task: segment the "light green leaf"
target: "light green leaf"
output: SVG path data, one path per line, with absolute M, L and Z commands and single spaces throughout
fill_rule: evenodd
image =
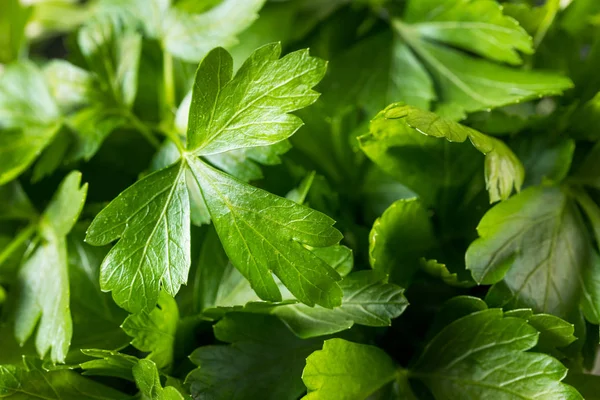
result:
M 229 47 L 237 43 L 236 35 L 252 24 L 257 17 L 257 13 L 265 2 L 265 0 L 247 0 L 241 3 L 236 0 L 223 0 L 219 4 L 202 14 L 192 14 L 174 7 L 169 10 L 163 20 L 163 34 L 162 41 L 167 51 L 177 57 L 189 62 L 197 62 L 212 49 L 219 46 L 224 47 Z
M 86 241 L 93 245 L 104 245 L 119 238 L 122 238 L 111 250 L 102 263 L 100 279 L 102 289 L 112 291 L 116 303 L 131 312 L 150 311 L 157 302 L 161 286 L 170 296 L 175 296 L 181 285 L 186 282 L 190 263 L 190 239 L 189 224 L 190 212 L 188 195 L 185 183 L 185 163 L 178 163 L 149 175 L 136 183 L 122 193 L 97 215 L 87 231 Z
M 321 342 L 316 340 L 303 340 L 296 337 L 280 322 L 273 317 L 247 314 L 230 314 L 214 326 L 215 335 L 219 341 L 231 343 L 231 345 L 216 345 L 200 347 L 193 352 L 190 358 L 199 367 L 191 372 L 185 381 L 191 385 L 191 396 L 196 399 L 202 398 L 240 400 L 244 399 L 287 400 L 296 400 L 304 390 L 300 377 L 305 358 L 320 346 Z
M 144 352 L 151 353 L 146 357 L 154 362 L 159 369 L 169 369 L 173 363 L 173 356 L 175 336 L 179 319 L 179 313 L 177 305 L 174 299 L 163 291 L 159 297 L 157 306 L 150 312 L 143 311 L 137 314 L 130 315 L 124 322 L 122 327 L 126 334 L 133 338 L 131 344 L 139 350 Z
M 0 5 L 0 64 L 9 63 L 17 58 L 21 53 L 25 39 L 25 31 L 26 25 L 31 14 L 31 8 L 24 6 L 20 0 L 5 0 Z
M 349 342 L 341 339 L 331 339 L 324 342 L 323 349 L 312 353 L 306 360 L 306 366 L 302 374 L 302 379 L 309 393 L 301 399 L 305 400 L 362 400 L 370 396 L 395 379 L 398 372 L 394 362 L 385 352 L 377 347 Z
M 34 64 L 26 61 L 14 63 L 6 68 L 0 80 L 0 127 L 6 130 L 0 130 L 0 184 L 6 183 L 21 174 L 36 158 L 50 142 L 61 126 L 59 109 L 52 96 L 41 72 Z
M 355 324 L 370 326 L 391 326 L 391 319 L 398 317 L 409 304 L 403 294 L 404 289 L 396 285 L 385 282 L 375 271 L 358 271 L 345 277 L 340 283 L 343 292 L 342 305 L 333 309 L 329 309 L 317 306 L 311 307 L 301 304 L 292 304 L 275 306 L 271 313 L 280 318 L 298 337 L 307 338 L 326 335 L 349 329 Z
M 218 48 L 210 52 L 201 63 L 197 72 L 190 112 L 188 130 L 188 150 L 197 155 L 210 155 L 241 148 L 270 145 L 288 138 L 302 125 L 301 119 L 288 113 L 301 109 L 313 103 L 319 94 L 310 89 L 322 79 L 326 69 L 326 63 L 322 60 L 309 56 L 307 49 L 291 53 L 279 59 L 282 47 L 278 44 L 270 44 L 257 49 L 232 78 L 232 58 L 225 50 Z
M 87 192 L 87 184 L 80 186 L 81 174 L 75 171 L 64 179 L 41 219 L 39 225 L 39 232 L 42 238 L 41 243 L 22 264 L 17 278 L 18 296 L 16 310 L 15 335 L 22 344 L 30 338 L 39 322 L 35 343 L 38 354 L 43 358 L 50 350 L 50 359 L 54 362 L 64 362 L 70 345 L 72 334 L 72 322 L 70 308 L 70 295 L 66 237 L 81 212 Z
M 507 62 L 513 64 L 521 64 L 519 52 L 532 53 L 532 39 L 512 18 L 502 15 L 501 8 L 494 0 L 474 0 L 467 3 L 457 0 L 428 0 L 422 1 L 414 0 L 409 2 L 403 19 L 396 18 L 392 20 L 393 27 L 434 80 L 438 94 L 437 112 L 453 119 L 462 119 L 468 113 L 517 103 L 545 96 L 560 94 L 573 85 L 568 78 L 543 72 L 520 70 L 506 67 L 490 61 Z M 475 58 L 466 52 L 478 54 L 490 60 Z M 397 100 L 409 101 L 408 97 Z
M 141 51 L 141 36 L 129 25 L 117 18 L 99 17 L 90 21 L 79 31 L 78 38 L 79 47 L 89 67 L 106 87 L 106 93 L 114 104 L 127 108 L 131 108 L 137 92 L 139 62 Z
M 573 201 L 558 187 L 532 187 L 505 202 L 499 204 L 486 213 L 477 228 L 480 238 L 471 244 L 466 254 L 466 264 L 477 283 L 494 284 L 487 297 L 495 304 L 511 304 L 515 307 L 526 307 L 538 312 L 553 314 L 565 319 L 572 319 L 573 312 L 577 310 L 582 292 L 583 276 L 590 267 L 591 257 L 590 240 L 580 213 Z
M 437 399 L 477 398 L 512 399 L 516 398 L 533 399 L 541 397 L 551 399 L 583 399 L 575 389 L 560 382 L 566 376 L 567 370 L 559 361 L 545 354 L 526 352 L 538 343 L 538 332 L 524 320 L 519 318 L 504 317 L 501 309 L 491 309 L 474 313 L 453 322 L 441 331 L 425 348 L 423 353 L 411 371 L 411 376 L 424 382 Z
M 45 80 L 52 96 L 63 112 L 68 112 L 80 106 L 80 104 L 87 102 L 89 96 L 93 96 L 93 87 L 95 83 L 93 74 L 64 60 L 53 60 L 44 66 L 43 72 Z
M 336 283 L 340 278 L 338 273 L 303 246 L 326 247 L 338 243 L 342 236 L 333 226 L 334 221 L 323 214 L 243 183 L 209 166 L 197 159 L 187 160 L 202 192 L 213 222 L 221 240 L 226 253 L 234 265 L 249 281 L 260 298 L 270 301 L 281 301 L 281 294 L 272 276 L 273 272 L 298 300 L 311 306 L 318 304 L 330 308 L 341 304 L 342 291 Z
M 424 135 L 445 139 L 451 142 L 463 142 L 469 139 L 471 143 L 477 150 L 486 155 L 485 162 L 485 172 L 486 184 L 490 197 L 490 202 L 494 202 L 507 199 L 514 188 L 518 192 L 522 185 L 524 178 L 524 167 L 508 146 L 498 139 L 483 134 L 473 129 L 427 111 L 420 110 L 414 107 L 404 105 L 400 103 L 396 103 L 387 107 L 383 112 L 383 117 L 387 119 L 405 119 L 408 125 Z
M 392 282 L 407 287 L 420 265 L 420 259 L 435 245 L 435 239 L 427 210 L 417 198 L 396 200 L 374 223 L 369 238 L 369 256 L 371 267 L 383 276 L 390 275 Z
M 0 366 L 0 397 L 12 400 L 29 400 L 33 398 L 46 399 L 77 400 L 85 399 L 106 400 L 124 400 L 133 398 L 114 389 L 83 377 L 76 373 L 68 370 L 45 371 L 30 361 L 25 360 L 23 366 L 12 365 Z
M 466 50 L 496 61 L 517 65 L 522 62 L 519 52 L 527 54 L 533 53 L 532 39 L 522 27 L 513 18 L 503 15 L 501 6 L 495 0 L 478 0 L 466 2 L 459 0 L 424 0 L 414 1 L 409 2 L 405 15 L 405 21 L 422 37 Z
M 133 368 L 133 374 L 136 383 L 144 399 L 153 400 L 183 400 L 184 398 L 182 394 L 173 386 L 162 387 L 157 367 L 153 361 L 146 359 L 142 359 Z
M 81 352 L 86 356 L 95 358 L 95 359 L 83 362 L 79 366 L 83 371 L 82 375 L 99 376 L 107 376 L 121 378 L 133 382 L 135 381 L 132 370 L 134 366 L 138 363 L 139 359 L 133 356 L 107 350 L 89 349 L 82 349 Z

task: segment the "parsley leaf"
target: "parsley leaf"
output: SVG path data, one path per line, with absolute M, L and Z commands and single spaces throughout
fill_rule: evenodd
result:
M 463 119 L 467 113 L 516 103 L 543 96 L 560 94 L 573 85 L 568 78 L 541 72 L 512 69 L 483 59 L 473 57 L 462 50 L 474 53 L 494 61 L 521 64 L 521 58 L 518 52 L 532 53 L 532 40 L 514 19 L 503 15 L 500 7 L 495 1 L 479 0 L 466 3 L 456 0 L 440 2 L 436 0 L 411 0 L 402 18 L 393 18 L 392 24 L 401 39 L 398 43 L 396 65 L 398 71 L 406 70 L 411 78 L 424 82 L 431 88 L 433 81 L 439 89 L 435 95 L 431 90 L 424 98 L 431 101 L 437 97 L 436 112 L 454 119 Z M 397 100 L 407 100 L 413 95 L 401 89 Z
M 4 184 L 21 174 L 28 166 L 32 164 L 42 151 L 50 142 L 61 126 L 59 109 L 48 87 L 40 70 L 33 64 L 27 61 L 23 61 L 9 65 L 1 76 L 0 85 L 0 127 L 4 128 L 0 137 L 0 184 Z
M 213 50 L 200 65 L 191 102 L 188 132 L 188 150 L 176 164 L 149 175 L 129 188 L 97 215 L 89 228 L 86 240 L 93 245 L 102 245 L 122 237 L 103 262 L 101 281 L 103 289 L 112 291 L 117 303 L 132 312 L 151 309 L 156 304 L 161 283 L 167 293 L 174 296 L 187 278 L 189 267 L 189 230 L 190 208 L 185 171 L 191 172 L 201 192 L 203 201 L 223 242 L 225 250 L 232 262 L 249 280 L 260 297 L 266 300 L 281 301 L 281 295 L 272 276 L 271 270 L 301 302 L 311 305 L 320 304 L 326 307 L 340 305 L 342 293 L 336 282 L 341 278 L 334 270 L 303 246 L 324 247 L 339 243 L 342 235 L 332 227 L 334 221 L 320 213 L 246 184 L 210 166 L 194 156 L 268 144 L 280 141 L 291 135 L 299 126 L 299 118 L 286 114 L 315 101 L 317 94 L 309 88 L 318 82 L 324 71 L 325 63 L 308 56 L 306 51 L 294 52 L 277 61 L 280 50 L 279 45 L 267 45 L 257 50 L 231 79 L 231 57 L 222 49 Z M 233 139 L 229 134 L 247 123 L 245 118 L 255 118 L 258 109 L 268 119 L 245 128 L 244 135 Z M 241 108 L 232 113 L 231 108 L 223 108 L 222 102 L 241 95 L 237 103 Z M 268 81 L 262 85 L 260 76 L 267 73 L 278 78 L 275 85 Z M 273 122 L 273 129 L 256 130 L 264 124 L 270 127 Z M 215 74 L 226 83 L 212 80 Z M 264 113 L 266 105 L 271 111 Z
M 53 199 L 41 217 L 38 228 L 41 242 L 23 262 L 18 275 L 19 294 L 16 310 L 15 335 L 22 345 L 32 334 L 39 322 L 36 338 L 36 348 L 40 356 L 44 357 L 50 350 L 50 357 L 53 362 L 65 360 L 72 336 L 72 320 L 69 306 L 70 298 L 66 236 L 72 228 L 81 211 L 87 192 L 87 185 L 80 186 L 81 176 L 78 172 L 72 172 L 65 179 L 55 194 Z
M 38 398 L 50 399 L 57 398 L 68 400 L 79 400 L 83 397 L 91 399 L 106 400 L 124 400 L 132 398 L 109 387 L 83 377 L 74 372 L 67 370 L 60 370 L 48 372 L 29 360 L 25 359 L 22 366 L 0 366 L 0 396 L 15 400 Z
M 560 187 L 532 187 L 505 202 L 498 204 L 485 215 L 478 227 L 480 238 L 473 242 L 466 253 L 467 268 L 471 270 L 474 278 L 479 283 L 494 284 L 488 295 L 489 300 L 497 304 L 513 304 L 519 307 L 529 307 L 538 312 L 547 312 L 566 319 L 573 319 L 573 313 L 577 311 L 583 298 L 584 276 L 592 266 L 591 261 L 592 249 L 582 216 L 572 199 Z
M 186 380 L 191 386 L 192 398 L 208 397 L 212 398 L 253 399 L 258 397 L 268 399 L 296 399 L 304 391 L 300 376 L 304 363 L 304 358 L 320 346 L 320 342 L 316 340 L 302 340 L 291 334 L 283 324 L 273 317 L 247 314 L 230 314 L 215 325 L 215 335 L 220 341 L 232 343 L 229 345 L 217 345 L 200 347 L 193 352 L 190 359 L 200 367 L 191 372 Z
M 139 350 L 145 352 L 149 352 L 147 359 L 151 360 L 161 369 L 167 369 L 172 366 L 175 337 L 179 316 L 177 305 L 174 299 L 162 291 L 157 306 L 150 312 L 142 312 L 138 314 L 132 314 L 124 321 L 122 327 L 123 331 L 133 338 L 131 344 Z
M 152 309 L 158 300 L 161 285 L 170 296 L 175 296 L 181 285 L 186 282 L 190 263 L 189 202 L 185 182 L 185 164 L 179 163 L 154 173 L 139 181 L 122 193 L 98 214 L 88 229 L 85 240 L 92 245 L 105 245 L 118 238 L 122 238 L 110 251 L 104 260 L 101 269 L 100 281 L 103 290 L 111 290 L 116 303 L 131 312 L 138 312 Z

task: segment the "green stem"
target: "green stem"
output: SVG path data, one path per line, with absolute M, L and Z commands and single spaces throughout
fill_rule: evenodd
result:
M 175 88 L 173 65 L 173 59 L 171 55 L 163 49 L 163 73 L 164 95 L 164 111 L 163 119 L 169 121 L 170 124 L 173 120 L 174 114 L 174 110 L 176 109 Z
M 16 236 L 0 254 L 0 266 L 22 245 L 34 234 L 37 228 L 37 223 L 31 223 Z

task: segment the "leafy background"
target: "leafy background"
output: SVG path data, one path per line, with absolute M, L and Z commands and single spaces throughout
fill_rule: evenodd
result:
M 2 1 L 0 8 L 0 397 L 12 399 L 299 399 L 595 399 L 600 392 L 596 357 L 600 322 L 600 157 L 599 3 L 594 0 L 557 1 L 495 0 L 182 0 Z

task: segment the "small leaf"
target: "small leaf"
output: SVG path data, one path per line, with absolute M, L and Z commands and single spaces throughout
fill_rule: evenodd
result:
M 173 355 L 176 330 L 179 319 L 179 312 L 175 300 L 164 292 L 161 292 L 157 306 L 150 312 L 143 311 L 137 314 L 130 315 L 124 322 L 122 327 L 126 334 L 133 338 L 131 344 L 141 351 L 151 353 L 146 357 L 155 363 L 159 369 L 169 369 L 172 365 L 174 360 Z
M 306 400 L 330 400 L 341 399 L 354 400 L 365 399 L 386 385 L 394 381 L 397 373 L 394 361 L 382 350 L 377 347 L 349 342 L 341 339 L 332 339 L 324 341 L 323 349 L 311 354 L 306 361 L 306 367 L 301 375 L 309 393 L 301 399 Z

